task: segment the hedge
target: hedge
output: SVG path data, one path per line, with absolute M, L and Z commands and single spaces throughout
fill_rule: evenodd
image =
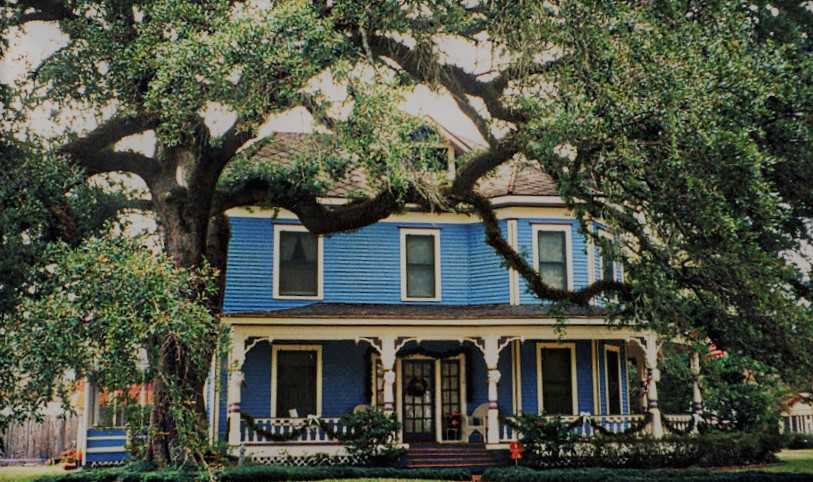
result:
M 485 470 L 481 480 L 485 482 L 545 482 L 554 481 L 577 482 L 628 482 L 648 482 L 664 480 L 669 480 L 685 482 L 716 482 L 735 481 L 758 482 L 784 481 L 791 482 L 810 482 L 811 474 L 782 473 L 774 473 L 753 471 L 741 472 L 711 472 L 704 470 L 653 470 L 596 468 L 590 469 L 551 469 L 537 470 L 525 467 L 493 468 Z
M 813 434 L 806 434 L 797 433 L 793 434 L 786 434 L 785 439 L 784 447 L 790 449 L 809 449 L 813 448 Z
M 422 479 L 459 481 L 472 479 L 470 473 L 463 469 L 413 469 L 346 467 L 339 466 L 327 467 L 261 466 L 245 466 L 225 469 L 220 475 L 220 482 L 252 481 L 263 482 L 378 478 L 393 479 Z M 36 482 L 174 482 L 200 480 L 208 480 L 203 473 L 173 470 L 145 472 L 126 467 L 110 469 L 85 469 L 56 476 L 47 476 L 39 478 Z
M 775 453 L 782 449 L 784 440 L 779 434 L 763 433 L 718 432 L 687 436 L 668 436 L 658 440 L 648 437 L 594 437 L 590 439 L 575 439 L 548 445 L 544 440 L 526 448 L 523 464 L 535 468 L 569 468 L 594 467 L 648 469 L 670 468 L 730 466 L 771 463 L 776 461 Z M 542 447 L 541 453 L 537 453 L 530 447 Z

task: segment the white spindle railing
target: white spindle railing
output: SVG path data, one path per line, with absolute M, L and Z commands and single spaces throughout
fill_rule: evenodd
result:
M 329 443 L 337 441 L 319 426 L 316 420 L 304 418 L 258 418 L 254 420 L 256 427 L 276 435 L 285 436 L 291 434 L 300 429 L 304 428 L 299 436 L 285 442 L 275 442 L 270 437 L 257 433 L 249 427 L 244 420 L 241 424 L 241 441 L 245 442 L 265 444 L 280 443 Z M 349 427 L 340 424 L 340 418 L 320 418 L 321 422 L 325 424 L 330 431 L 342 434 L 349 434 Z
M 662 414 L 662 418 L 666 420 L 669 424 L 672 427 L 678 431 L 683 432 L 687 431 L 691 427 L 693 416 L 684 414 Z
M 544 417 L 543 420 L 548 421 L 552 421 L 558 418 L 564 424 L 571 424 L 579 420 L 582 422 L 573 428 L 573 432 L 586 438 L 595 435 L 596 431 L 593 426 L 595 424 L 612 433 L 620 433 L 627 430 L 644 419 L 645 415 L 615 415 L 593 416 L 578 416 Z M 510 442 L 518 440 L 521 435 L 514 429 L 503 419 L 500 424 L 500 442 Z
M 807 414 L 803 415 L 784 415 L 784 429 L 785 433 L 813 434 L 813 414 Z

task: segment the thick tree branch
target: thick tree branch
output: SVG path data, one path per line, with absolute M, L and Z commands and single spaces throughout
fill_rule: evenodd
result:
M 498 142 L 488 150 L 472 158 L 458 170 L 452 185 L 449 190 L 451 195 L 457 197 L 462 197 L 473 190 L 478 180 L 484 176 L 491 170 L 503 163 L 508 161 L 519 152 L 519 146 L 513 137 L 506 137 Z
M 540 299 L 571 303 L 581 306 L 588 306 L 593 298 L 604 293 L 612 293 L 620 295 L 622 301 L 630 296 L 630 289 L 626 284 L 613 280 L 598 280 L 587 286 L 575 291 L 565 290 L 552 287 L 543 282 L 536 270 L 508 243 L 502 235 L 496 216 L 489 200 L 475 193 L 470 193 L 461 200 L 472 205 L 483 221 L 486 235 L 486 242 L 504 259 L 508 266 L 518 272 L 527 282 L 530 290 Z
M 391 58 L 408 73 L 419 81 L 431 83 L 438 81 L 454 95 L 457 102 L 466 101 L 464 96 L 469 95 L 482 99 L 488 111 L 492 118 L 514 123 L 518 123 L 527 120 L 523 114 L 504 105 L 500 98 L 504 86 L 498 83 L 482 82 L 474 75 L 457 66 L 439 63 L 393 39 L 381 36 L 371 36 L 370 41 L 370 46 L 373 52 L 377 55 Z M 473 118 L 473 122 L 478 126 L 478 130 L 482 131 L 482 119 Z M 464 110 L 465 114 L 471 118 L 471 113 Z
M 113 118 L 103 123 L 84 136 L 61 147 L 58 152 L 67 156 L 75 163 L 85 168 L 89 175 L 115 171 L 124 171 L 133 173 L 138 175 L 148 182 L 159 172 L 160 167 L 155 159 L 131 151 L 113 151 L 111 146 L 123 138 L 155 128 L 158 124 L 158 118 L 153 116 L 138 115 Z
M 59 0 L 21 0 L 15 3 L 7 1 L 0 1 L 0 7 L 5 8 L 12 8 L 18 10 L 19 14 L 12 23 L 19 26 L 29 22 L 38 21 L 58 21 L 75 17 L 75 15 L 70 9 L 66 7 L 63 1 Z

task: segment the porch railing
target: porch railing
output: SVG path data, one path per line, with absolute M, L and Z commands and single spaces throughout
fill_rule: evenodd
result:
M 552 421 L 558 418 L 564 424 L 571 424 L 580 420 L 581 422 L 572 429 L 574 433 L 584 437 L 592 437 L 597 432 L 593 425 L 597 425 L 605 430 L 614 433 L 618 433 L 623 432 L 643 420 L 645 415 L 634 415 L 575 416 L 547 417 L 543 417 L 544 420 Z M 505 420 L 500 420 L 500 442 L 510 442 L 518 440 L 520 436 L 519 432 L 511 427 Z
M 318 424 L 315 419 L 299 418 L 258 418 L 253 420 L 257 428 L 274 436 L 273 438 L 265 434 L 254 430 L 243 420 L 241 424 L 241 442 L 266 444 L 281 443 L 292 443 L 296 444 L 309 443 L 319 444 L 324 443 L 334 443 L 338 441 L 330 435 L 337 434 L 349 434 L 349 428 L 340 423 L 340 418 L 321 418 Z
M 691 428 L 692 424 L 693 416 L 690 414 L 662 414 L 662 419 L 665 419 L 671 427 L 678 431 L 683 432 L 687 431 Z M 664 431 L 668 431 L 668 427 L 664 427 Z
M 783 415 L 783 426 L 785 434 L 786 433 L 813 434 L 813 414 L 806 414 L 802 415 Z

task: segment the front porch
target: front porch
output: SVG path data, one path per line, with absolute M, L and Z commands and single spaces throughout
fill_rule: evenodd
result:
M 434 444 L 477 444 L 489 449 L 504 449 L 519 436 L 506 421 L 521 413 L 544 414 L 580 423 L 573 429 L 586 436 L 595 433 L 595 425 L 612 432 L 623 431 L 643 419 L 647 411 L 656 416 L 646 429 L 657 437 L 664 433 L 657 402 L 657 343 L 654 336 L 629 329 L 612 329 L 597 323 L 570 325 L 561 337 L 552 324 L 486 326 L 470 324 L 459 326 L 286 326 L 241 322 L 232 324 L 233 336 L 230 358 L 222 364 L 219 409 L 214 416 L 215 435 L 259 461 L 273 462 L 282 454 L 293 457 L 317 453 L 343 456 L 343 447 L 330 435 L 348 429 L 341 426 L 340 416 L 355 410 L 379 409 L 396 415 L 402 425 L 398 438 L 405 448 Z M 689 426 L 693 415 L 669 416 L 670 426 L 679 428 Z M 275 436 L 270 437 L 256 433 L 239 413 L 251 415 L 257 427 Z M 310 422 L 318 417 L 322 426 Z

